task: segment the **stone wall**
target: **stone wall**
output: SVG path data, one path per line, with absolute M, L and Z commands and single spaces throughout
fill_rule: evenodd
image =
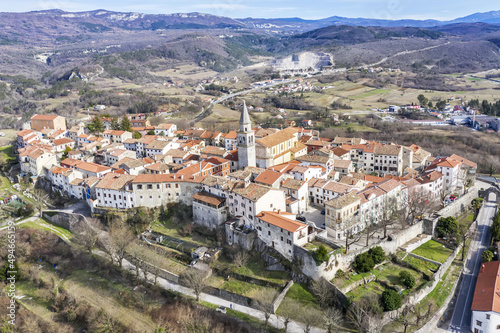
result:
M 68 230 L 72 231 L 74 225 L 86 219 L 81 215 L 63 212 L 60 212 L 52 216 L 46 212 L 43 212 L 42 216 L 51 222 L 55 224 Z
M 154 275 L 156 271 L 158 276 L 170 281 L 177 283 L 179 283 L 179 276 L 164 269 L 158 267 L 147 262 L 143 261 L 142 260 L 143 266 L 147 272 Z M 126 254 L 124 258 L 133 263 L 137 260 L 131 256 L 127 254 Z
M 455 200 L 455 201 L 438 211 L 437 214 L 442 217 L 448 217 L 450 216 L 457 217 L 465 212 L 471 205 L 471 201 L 479 196 L 479 191 L 477 186 L 469 188 L 468 193 Z
M 285 287 L 275 299 L 273 303 L 273 313 L 277 313 L 276 312 L 287 293 L 289 289 L 293 286 L 294 282 L 293 280 L 290 280 Z
M 409 253 L 407 254 L 415 258 L 428 262 L 435 264 L 439 266 L 443 265 L 441 263 L 424 257 L 417 255 L 413 253 Z

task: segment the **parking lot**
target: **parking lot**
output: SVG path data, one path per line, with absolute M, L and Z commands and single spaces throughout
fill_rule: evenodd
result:
M 303 216 L 309 221 L 314 222 L 317 227 L 321 228 L 324 223 L 325 223 L 325 215 L 322 215 L 321 212 L 322 209 L 317 208 L 310 206 L 309 206 L 308 210 L 303 212 Z

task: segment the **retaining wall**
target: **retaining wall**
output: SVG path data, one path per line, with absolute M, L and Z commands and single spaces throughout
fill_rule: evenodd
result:
M 84 220 L 86 218 L 81 215 L 63 212 L 59 212 L 55 215 L 51 216 L 45 212 L 43 212 L 41 217 L 45 218 L 55 224 L 68 230 L 72 231 L 74 225 Z

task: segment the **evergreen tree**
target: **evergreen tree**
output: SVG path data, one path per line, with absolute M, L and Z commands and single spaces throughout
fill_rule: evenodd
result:
M 121 129 L 125 131 L 131 132 L 132 131 L 132 127 L 131 123 L 129 119 L 126 115 L 124 115 L 121 122 Z

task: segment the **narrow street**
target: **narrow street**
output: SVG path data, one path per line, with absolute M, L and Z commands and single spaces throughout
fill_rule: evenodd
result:
M 477 232 L 471 241 L 468 255 L 459 287 L 458 295 L 455 303 L 455 307 L 449 327 L 449 331 L 454 332 L 470 332 L 470 324 L 472 313 L 471 308 L 477 277 L 482 262 L 481 253 L 487 249 L 490 242 L 490 229 L 492 224 L 492 220 L 495 215 L 497 207 L 495 195 L 490 193 L 490 198 L 485 202 L 481 218 L 477 222 Z

